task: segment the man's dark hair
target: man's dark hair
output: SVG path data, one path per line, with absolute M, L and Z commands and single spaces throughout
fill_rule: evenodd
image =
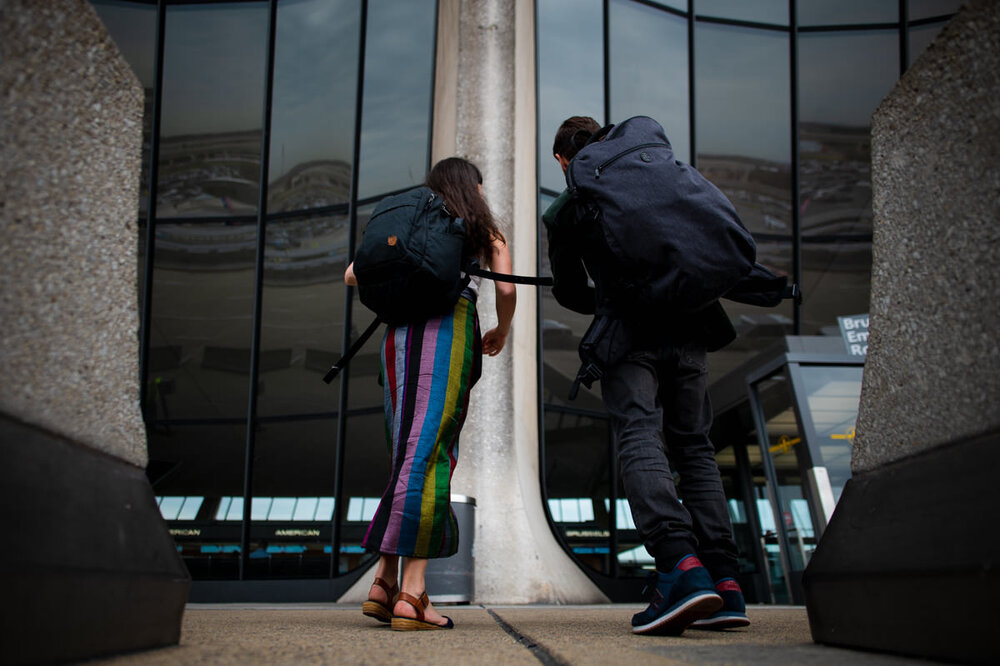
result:
M 553 147 L 553 155 L 559 155 L 568 160 L 573 158 L 594 133 L 598 131 L 601 127 L 593 118 L 584 116 L 574 116 L 565 120 L 556 132 Z

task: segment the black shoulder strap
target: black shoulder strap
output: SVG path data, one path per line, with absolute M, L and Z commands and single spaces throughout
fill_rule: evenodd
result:
M 495 272 L 483 269 L 476 266 L 469 266 L 465 270 L 468 274 L 498 281 L 520 284 L 539 286 L 553 286 L 553 278 L 549 277 L 540 277 L 513 275 Z
M 328 384 L 332 382 L 349 362 L 360 350 L 378 327 L 383 323 L 382 320 L 376 317 L 350 348 L 347 353 L 340 358 L 330 369 L 323 378 L 323 381 Z
M 500 273 L 482 269 L 476 259 L 467 259 L 463 271 L 469 275 L 473 275 L 498 281 L 520 284 L 539 286 L 552 286 L 554 282 L 552 277 L 540 277 L 515 275 Z

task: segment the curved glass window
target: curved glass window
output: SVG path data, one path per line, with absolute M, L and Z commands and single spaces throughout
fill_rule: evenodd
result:
M 677 158 L 690 163 L 690 121 L 689 112 L 687 19 L 626 0 L 613 0 L 610 4 L 610 92 L 612 123 L 634 116 L 643 115 L 657 119 L 664 128 Z
M 827 0 L 796 0 L 799 27 L 865 24 L 894 23 L 899 22 L 899 0 L 838 0 L 834 3 Z
M 727 195 L 757 242 L 758 260 L 778 274 L 792 274 L 792 213 L 790 125 L 791 93 L 788 32 L 697 22 L 695 36 L 697 168 Z M 793 315 L 791 302 L 765 309 L 724 300 L 723 304 L 739 334 L 737 341 L 710 356 L 712 376 L 723 376 L 780 335 L 792 334 Z
M 537 5 L 538 57 L 538 143 L 539 181 L 542 187 L 558 194 L 566 185 L 565 177 L 552 154 L 553 136 L 563 121 L 572 116 L 591 116 L 600 124 L 606 122 L 604 116 L 603 61 L 602 50 L 594 46 L 603 42 L 602 3 L 598 0 L 538 0 Z
M 898 0 L 796 1 L 797 32 L 791 33 L 789 2 L 607 0 L 607 26 L 597 1 L 573 4 L 575 14 L 564 0 L 537 0 L 539 125 L 538 134 L 540 210 L 544 210 L 563 187 L 563 176 L 549 153 L 554 129 L 566 116 L 609 110 L 608 123 L 648 114 L 663 123 L 680 159 L 691 162 L 729 197 L 756 240 L 758 261 L 798 282 L 806 298 L 801 305 L 788 300 L 773 309 L 722 301 L 739 337 L 709 357 L 709 380 L 717 413 L 712 433 L 739 550 L 740 582 L 749 599 L 771 603 L 798 599 L 804 556 L 790 557 L 786 551 L 795 545 L 807 556 L 823 526 L 815 522 L 829 507 L 819 506 L 800 473 L 803 452 L 792 448 L 799 437 L 783 419 L 794 413 L 787 399 L 775 421 L 769 392 L 761 393 L 767 425 L 762 444 L 751 413 L 747 370 L 779 348 L 795 348 L 794 336 L 810 336 L 819 349 L 841 349 L 836 317 L 867 312 L 871 261 L 870 117 L 903 71 L 900 50 L 902 30 L 910 31 L 910 61 L 926 47 L 957 3 L 913 0 L 901 9 Z M 545 291 L 540 293 L 542 444 L 543 492 L 554 532 L 582 568 L 612 599 L 638 599 L 639 585 L 629 587 L 653 565 L 629 519 L 628 502 L 618 481 L 615 448 L 597 384 L 570 403 L 566 395 L 579 367 L 577 347 L 592 318 L 565 310 Z M 827 438 L 815 462 L 837 495 L 848 473 L 844 420 L 850 411 L 822 413 L 836 401 L 851 401 L 860 367 L 854 366 L 819 377 L 809 373 L 806 404 Z M 539 274 L 549 273 L 546 233 L 539 235 Z M 600 78 L 605 54 L 609 68 L 604 81 Z
M 355 105 L 358 72 L 360 8 L 358 3 L 350 0 L 299 0 L 278 3 L 269 172 L 268 213 L 276 213 L 346 204 L 350 197 L 353 144 L 351 129 L 355 121 Z
M 870 282 L 872 218 L 870 170 L 870 117 L 900 74 L 897 31 L 881 31 L 812 33 L 800 36 L 799 66 L 800 76 L 800 207 L 803 266 L 803 334 L 833 333 L 838 315 L 867 313 Z
M 152 264 L 143 273 L 152 278 L 147 349 L 144 353 L 145 413 L 149 438 L 149 475 L 182 555 L 195 579 L 327 578 L 353 569 L 370 559 L 360 546 L 367 514 L 357 504 L 380 496 L 388 474 L 384 440 L 377 354 L 366 351 L 352 362 L 350 399 L 341 392 L 346 383 L 319 381 L 370 317 L 343 283 L 344 270 L 372 203 L 388 193 L 422 182 L 428 166 L 436 16 L 435 0 L 360 3 L 353 0 L 303 0 L 165 3 L 162 79 L 156 82 L 156 5 L 99 0 L 94 4 L 147 90 L 147 124 L 157 103 L 161 114 L 160 134 L 150 142 L 158 151 L 159 178 L 152 188 L 157 203 Z M 268 169 L 263 201 L 260 179 L 265 156 Z M 358 104 L 359 76 L 364 72 L 364 98 Z M 269 128 L 270 145 L 263 145 L 265 122 Z M 274 30 L 274 52 L 269 51 L 269 31 Z
M 359 188 L 361 199 L 422 183 L 428 169 L 428 139 L 432 106 L 434 41 L 431 37 L 436 27 L 436 0 L 408 0 L 404 2 L 369 2 L 365 68 L 364 109 L 360 141 L 361 145 Z
M 158 217 L 227 217 L 256 215 L 260 172 L 261 129 L 267 48 L 268 13 L 266 2 L 168 6 L 166 14 L 157 207 Z
M 695 12 L 698 17 L 710 17 L 759 23 L 766 23 L 787 26 L 789 22 L 787 0 L 756 0 L 750 3 L 743 0 L 695 0 Z
M 908 5 L 908 19 L 911 21 L 925 19 L 933 17 L 949 16 L 959 10 L 963 3 L 963 0 L 909 0 Z

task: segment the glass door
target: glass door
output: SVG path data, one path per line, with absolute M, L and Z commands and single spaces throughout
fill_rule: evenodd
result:
M 750 385 L 750 402 L 757 433 L 757 445 L 748 447 L 754 486 L 761 544 L 767 558 L 774 603 L 804 603 L 801 585 L 802 574 L 815 548 L 818 535 L 811 510 L 812 498 L 809 488 L 809 471 L 812 465 L 795 406 L 791 384 L 785 371 L 781 370 Z

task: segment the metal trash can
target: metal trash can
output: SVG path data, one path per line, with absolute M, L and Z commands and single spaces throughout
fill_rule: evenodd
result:
M 476 499 L 462 495 L 452 494 L 450 500 L 458 524 L 459 534 L 458 551 L 452 557 L 431 559 L 428 563 L 425 578 L 429 597 L 432 603 L 470 603 L 474 596 L 474 569 L 475 513 Z

